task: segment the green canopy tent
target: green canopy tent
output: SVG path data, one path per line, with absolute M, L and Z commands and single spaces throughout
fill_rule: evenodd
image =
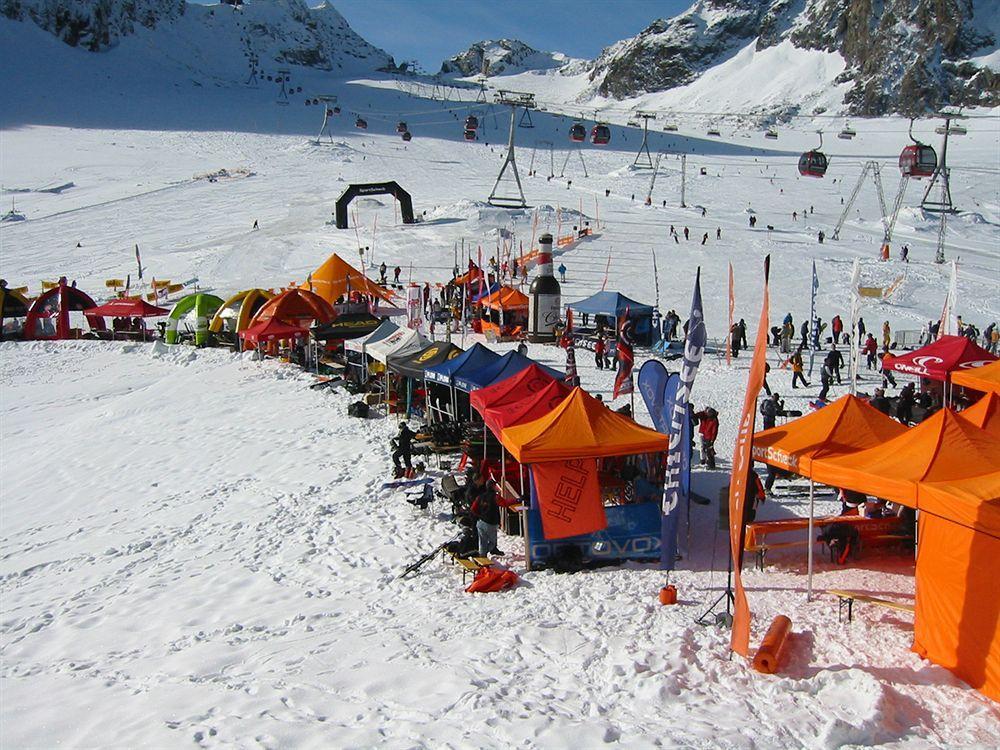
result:
M 165 342 L 169 344 L 178 344 L 180 336 L 178 329 L 180 321 L 192 313 L 195 317 L 194 342 L 197 347 L 207 344 L 209 337 L 209 323 L 218 309 L 223 306 L 224 301 L 217 296 L 205 293 L 196 293 L 187 296 L 178 301 L 170 313 L 167 323 Z

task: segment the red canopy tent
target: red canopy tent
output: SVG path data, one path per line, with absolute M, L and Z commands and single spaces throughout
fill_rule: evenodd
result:
M 951 374 L 987 365 L 999 358 L 979 346 L 965 336 L 943 336 L 934 342 L 917 350 L 893 357 L 888 355 L 884 358 L 883 368 L 914 375 L 937 381 L 950 382 Z
M 308 336 L 308 329 L 286 323 L 274 318 L 258 322 L 238 334 L 246 343 L 255 345 L 282 340 L 289 340 Z
M 102 305 L 86 310 L 84 314 L 88 317 L 157 317 L 169 315 L 170 310 L 153 305 L 140 298 L 114 299 Z
M 570 387 L 564 383 L 553 379 L 539 391 L 517 401 L 485 409 L 484 420 L 487 426 L 498 438 L 503 428 L 532 421 L 546 415 L 559 405 L 571 391 Z
M 470 392 L 470 403 L 479 413 L 484 415 L 487 408 L 500 406 L 516 402 L 526 398 L 538 392 L 555 379 L 538 364 L 532 364 L 515 375 L 483 388 Z
M 57 286 L 45 292 L 33 301 L 26 317 L 23 336 L 27 340 L 66 339 L 76 334 L 71 327 L 70 312 L 87 312 L 96 307 L 96 303 L 83 291 L 66 283 L 65 278 L 61 278 Z M 87 317 L 91 330 L 100 331 L 106 330 L 103 319 L 99 317 L 91 319 Z M 51 326 L 50 321 L 55 317 L 55 327 Z

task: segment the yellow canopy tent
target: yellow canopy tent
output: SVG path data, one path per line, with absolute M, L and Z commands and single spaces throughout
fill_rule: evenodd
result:
M 347 297 L 351 291 L 368 295 L 372 295 L 390 302 L 394 294 L 370 280 L 363 274 L 334 253 L 310 275 L 309 280 L 300 286 L 318 295 L 332 305 L 341 297 Z
M 231 321 L 231 333 L 239 333 L 248 328 L 253 317 L 263 304 L 274 296 L 271 292 L 256 288 L 241 291 L 227 299 L 216 312 L 209 325 L 209 330 L 214 333 L 218 333 L 226 327 L 227 321 Z

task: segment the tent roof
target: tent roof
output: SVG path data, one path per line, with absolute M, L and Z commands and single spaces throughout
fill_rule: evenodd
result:
M 904 373 L 916 375 L 938 381 L 948 380 L 951 373 L 964 371 L 977 368 L 995 361 L 997 357 L 976 344 L 965 336 L 941 336 L 939 339 L 917 350 L 894 357 L 885 356 L 882 367 Z
M 239 336 L 248 342 L 254 344 L 302 337 L 308 335 L 308 330 L 302 327 L 283 322 L 276 318 L 269 319 L 257 322 L 240 332 Z
M 554 380 L 551 374 L 536 363 L 532 364 L 517 374 L 471 393 L 470 400 L 472 406 L 483 415 L 486 408 L 512 403 L 528 397 L 544 388 L 548 384 Z
M 813 459 L 841 455 L 873 447 L 905 433 L 907 428 L 879 411 L 863 400 L 848 394 L 821 409 L 780 426 L 756 433 L 753 440 L 753 459 L 809 477 Z
M 387 365 L 390 370 L 401 375 L 412 378 L 422 378 L 426 369 L 431 366 L 453 359 L 461 354 L 463 350 L 454 344 L 442 342 L 435 342 L 418 351 L 405 355 L 394 354 L 388 357 Z
M 1000 438 L 1000 396 L 996 393 L 988 393 L 973 405 L 959 413 L 960 417 L 969 421 L 978 427 L 991 433 L 996 437 Z
M 506 310 L 527 310 L 528 306 L 528 296 L 516 289 L 509 287 L 502 287 L 479 300 L 479 304 L 489 308 L 497 310 L 501 309 Z
M 551 412 L 568 396 L 572 389 L 562 381 L 550 380 L 542 389 L 519 400 L 492 407 L 485 408 L 484 422 L 494 434 L 499 436 L 503 428 L 536 420 Z
M 29 311 L 39 314 L 44 310 L 48 302 L 54 297 L 58 299 L 59 309 L 73 312 L 88 311 L 97 306 L 92 298 L 80 289 L 63 283 L 56 286 L 43 293 L 32 301 Z
M 1000 360 L 983 366 L 957 372 L 952 375 L 951 382 L 957 385 L 985 392 L 1000 393 Z
M 359 292 L 376 296 L 385 300 L 392 300 L 393 293 L 372 281 L 344 260 L 338 254 L 334 253 L 310 275 L 309 280 L 299 286 L 317 294 L 330 304 L 334 304 L 338 298 L 351 292 Z
M 817 481 L 831 486 L 849 489 L 911 506 L 916 506 L 916 482 L 939 482 L 963 479 L 986 473 L 1000 465 L 1000 439 L 979 428 L 949 409 L 943 409 L 897 437 L 871 448 L 845 455 L 813 459 L 811 477 Z
M 548 414 L 530 422 L 504 428 L 500 436 L 501 441 L 520 463 L 533 463 L 581 458 L 615 456 L 667 451 L 669 440 L 667 436 L 638 424 L 631 419 L 615 412 L 577 386 L 567 397 Z
M 321 324 L 330 322 L 336 317 L 336 313 L 328 302 L 317 294 L 301 288 L 293 288 L 284 291 L 263 304 L 254 316 L 252 323 L 268 320 L 273 317 L 288 323 L 296 323 L 314 320 Z
M 312 329 L 312 336 L 319 340 L 339 339 L 343 340 L 363 338 L 373 333 L 384 323 L 378 318 L 367 312 L 363 313 L 351 313 L 339 315 L 333 322 L 317 326 Z
M 378 341 L 390 335 L 399 329 L 398 325 L 390 320 L 386 319 L 372 332 L 366 336 L 345 342 L 345 348 L 347 351 L 364 352 L 367 345 Z
M 140 298 L 130 298 L 126 299 L 115 299 L 86 311 L 86 315 L 104 317 L 159 317 L 168 315 L 170 310 L 153 305 Z
M 400 328 L 391 334 L 372 343 L 366 344 L 364 351 L 366 355 L 377 361 L 386 364 L 389 356 L 394 355 L 405 356 L 421 350 L 429 343 L 416 329 Z
M 487 287 L 480 293 L 475 294 L 472 299 L 473 302 L 477 302 L 495 292 L 501 288 L 501 283 L 495 281 Z
M 985 475 L 960 480 L 926 483 L 920 483 L 917 488 L 917 506 L 920 510 L 952 521 L 1000 539 L 1000 469 Z
M 475 370 L 499 359 L 500 355 L 477 342 L 468 350 L 457 357 L 442 364 L 429 368 L 425 372 L 426 380 L 451 385 L 456 376 L 464 372 Z
M 18 291 L 7 287 L 0 287 L 0 317 L 7 318 L 26 316 L 29 307 L 29 303 L 26 297 Z
M 454 380 L 455 387 L 462 391 L 469 392 L 503 380 L 512 376 L 536 363 L 532 360 L 520 354 L 516 351 L 509 351 L 501 357 L 493 362 L 477 369 L 471 370 L 465 370 L 460 374 L 456 373 Z M 542 365 L 538 365 L 555 379 L 562 379 L 563 374 L 553 369 Z
M 629 309 L 630 317 L 651 314 L 654 308 L 631 299 L 618 292 L 602 291 L 582 300 L 566 305 L 575 311 L 581 313 L 619 317 L 625 315 L 625 310 Z
M 472 269 L 465 273 L 454 278 L 453 283 L 457 286 L 462 286 L 477 280 L 484 275 L 482 270 L 477 267 L 473 267 Z

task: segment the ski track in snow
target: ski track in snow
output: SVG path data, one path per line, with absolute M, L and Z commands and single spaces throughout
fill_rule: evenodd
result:
M 2 620 L 0 740 L 4 746 L 410 747 L 690 747 L 995 746 L 1000 710 L 946 672 L 910 653 L 910 616 L 860 605 L 853 625 L 838 624 L 832 597 L 805 598 L 804 561 L 794 552 L 770 555 L 766 572 L 746 570 L 756 644 L 773 615 L 789 614 L 795 630 L 788 663 L 777 676 L 758 675 L 728 656 L 728 632 L 693 623 L 725 585 L 725 533 L 716 531 L 717 495 L 726 473 L 695 471 L 695 489 L 713 503 L 692 508 L 691 544 L 676 575 L 681 605 L 664 609 L 655 598 L 663 576 L 648 566 L 628 565 L 569 576 L 533 571 L 514 592 L 482 597 L 463 593 L 458 570 L 435 559 L 405 583 L 393 580 L 404 566 L 455 533 L 439 501 L 422 513 L 380 486 L 387 474 L 392 420 L 350 421 L 346 394 L 309 391 L 312 379 L 293 368 L 224 353 L 149 345 L 0 343 L 3 454 L 0 541 Z M 346 116 L 335 124 L 335 144 L 315 148 L 297 135 L 29 127 L 5 131 L 5 185 L 75 182 L 63 194 L 17 194 L 28 221 L 0 227 L 0 273 L 16 287 L 65 274 L 90 293 L 104 290 L 104 279 L 135 272 L 132 244 L 139 242 L 147 275 L 179 281 L 196 276 L 220 292 L 300 281 L 333 251 L 356 262 L 358 244 L 375 246 L 373 263 L 402 264 L 405 278 L 445 280 L 461 240 L 492 254 L 497 230 L 513 216 L 519 239 L 531 239 L 531 212 L 509 213 L 483 206 L 502 156 L 499 148 L 457 142 L 457 107 L 420 129 L 420 116 L 408 116 L 415 141 L 352 132 Z M 726 326 L 726 260 L 736 271 L 736 317 L 757 323 L 763 257 L 772 254 L 772 320 L 807 317 L 810 267 L 815 259 L 821 283 L 819 316 L 847 315 L 851 262 L 862 257 L 865 278 L 882 284 L 907 274 L 897 297 L 862 309 L 869 328 L 917 329 L 940 314 L 948 271 L 932 263 L 937 223 L 908 208 L 900 215 L 895 245 L 911 244 L 911 264 L 873 262 L 882 230 L 873 191 L 866 187 L 839 243 L 816 244 L 816 231 L 830 231 L 859 170 L 860 155 L 835 158 L 825 181 L 798 179 L 794 153 L 815 141 L 811 132 L 782 134 L 783 153 L 758 163 L 744 151 L 688 155 L 687 209 L 677 208 L 680 177 L 676 163 L 665 161 L 649 208 L 642 205 L 650 175 L 627 168 L 628 150 L 585 151 L 591 177 L 546 180 L 546 151 L 535 153 L 537 177 L 526 176 L 533 138 L 565 141 L 565 123 L 540 114 L 518 157 L 529 202 L 540 207 L 539 233 L 558 229 L 551 206 L 578 211 L 606 226 L 559 257 L 569 269 L 563 300 L 577 300 L 607 285 L 646 303 L 655 300 L 652 254 L 657 253 L 660 307 L 687 316 L 696 266 L 700 265 L 709 337 L 720 337 Z M 984 130 L 953 146 L 955 200 L 969 211 L 949 220 L 949 257 L 960 255 L 960 313 L 982 327 L 1000 316 L 1000 184 L 964 167 L 997 166 L 997 135 Z M 748 363 L 705 357 L 693 398 L 720 411 L 719 463 L 728 466 Z M 820 561 L 814 586 L 855 588 L 912 598 L 912 561 L 874 557 L 844 569 Z M 399 180 L 428 221 L 397 226 L 390 200 L 355 202 L 361 227 L 340 232 L 328 224 L 334 201 L 350 181 Z M 894 152 L 901 122 L 890 119 L 856 125 L 850 154 Z M 782 485 L 761 511 L 763 518 L 806 513 L 801 485 Z M 803 412 L 819 384 L 794 393 L 772 353 L 770 383 Z M 435 106 L 357 84 L 379 111 Z M 610 397 L 613 373 L 598 372 L 584 351 L 577 357 L 585 387 Z M 191 177 L 223 166 L 252 168 L 254 177 L 208 183 Z M 515 570 L 524 567 L 518 540 L 500 539 Z M 560 351 L 532 345 L 531 356 L 561 367 Z M 691 242 L 669 240 L 668 225 L 692 229 Z M 760 219 L 756 231 L 747 228 L 748 203 Z M 793 222 L 790 214 L 812 205 L 816 212 Z M 862 372 L 864 390 L 878 382 Z

